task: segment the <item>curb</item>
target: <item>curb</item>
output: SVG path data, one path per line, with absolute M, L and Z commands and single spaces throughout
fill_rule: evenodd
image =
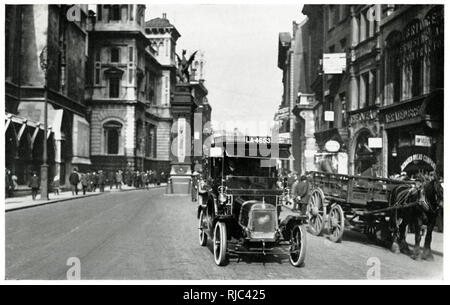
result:
M 58 199 L 51 200 L 39 203 L 38 201 L 34 204 L 27 205 L 23 206 L 8 208 L 8 204 L 5 203 L 5 213 L 15 211 L 27 209 L 57 203 L 72 200 L 77 200 L 89 197 L 92 197 L 102 195 L 132 191 L 146 190 L 145 188 L 143 189 L 128 189 L 119 191 L 98 193 L 94 193 L 86 195 L 83 195 L 75 197 L 70 197 Z M 157 189 L 167 187 L 165 186 L 156 186 L 158 187 L 153 187 L 148 190 Z

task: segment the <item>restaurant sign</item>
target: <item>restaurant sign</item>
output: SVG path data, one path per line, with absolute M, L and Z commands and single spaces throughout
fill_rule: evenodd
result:
M 434 171 L 436 169 L 436 165 L 434 161 L 428 156 L 423 154 L 414 154 L 409 157 L 402 163 L 401 167 L 401 171 L 404 171 L 407 166 L 412 163 L 419 162 L 417 161 L 422 161 L 426 163 L 432 167 Z

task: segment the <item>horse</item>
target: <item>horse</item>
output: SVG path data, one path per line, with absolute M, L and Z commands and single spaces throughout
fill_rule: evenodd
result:
M 391 219 L 393 227 L 393 241 L 391 250 L 396 253 L 400 252 L 409 255 L 416 260 L 423 259 L 429 261 L 433 260 L 433 256 L 431 251 L 432 233 L 443 202 L 443 189 L 441 184 L 437 177 L 433 177 L 430 181 L 425 181 L 418 185 L 399 185 L 392 190 L 390 197 L 390 206 L 399 206 L 394 211 Z M 406 241 L 406 228 L 409 224 L 415 235 L 415 244 L 412 253 Z M 423 226 L 426 226 L 426 233 L 423 253 L 421 253 L 420 244 L 423 231 Z

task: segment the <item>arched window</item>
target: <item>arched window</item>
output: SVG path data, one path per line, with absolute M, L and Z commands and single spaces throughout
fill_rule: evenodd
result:
M 386 104 L 391 104 L 391 103 L 400 101 L 401 97 L 402 71 L 401 46 L 402 40 L 402 36 L 400 32 L 395 31 L 390 34 L 386 40 L 385 73 L 386 71 Z
M 122 149 L 121 146 L 121 137 L 122 125 L 120 122 L 116 121 L 109 121 L 105 123 L 104 123 L 103 127 L 104 145 L 104 152 L 107 154 L 116 155 L 120 154 Z

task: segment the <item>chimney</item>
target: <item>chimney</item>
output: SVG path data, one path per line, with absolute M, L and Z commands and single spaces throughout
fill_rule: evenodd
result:
M 167 14 L 165 13 L 163 13 L 162 16 L 163 19 L 167 19 Z

